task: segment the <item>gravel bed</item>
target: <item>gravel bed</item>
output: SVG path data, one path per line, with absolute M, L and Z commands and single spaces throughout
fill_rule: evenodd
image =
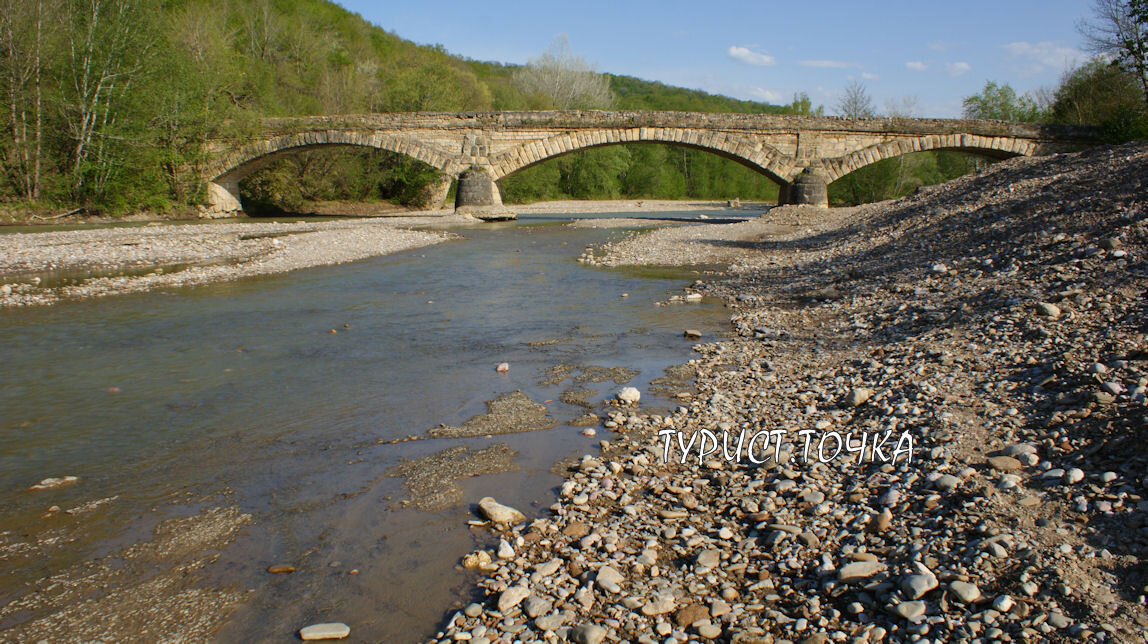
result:
M 741 224 L 657 229 L 609 244 L 582 258 L 596 264 L 727 264 L 725 275 L 689 289 L 728 302 L 735 338 L 698 345 L 695 392 L 680 392 L 681 407 L 662 416 L 616 402 L 600 413 L 615 436 L 569 469 L 556 504 L 532 519 L 487 512 L 499 547 L 470 554 L 462 563 L 479 571 L 478 588 L 486 598 L 447 615 L 437 642 L 756 642 L 1145 641 L 1148 538 L 1148 409 L 1148 210 L 1148 144 L 1134 144 L 1043 158 L 1012 160 L 902 200 L 843 210 L 774 209 L 761 220 Z
M 411 228 L 478 223 L 474 219 L 451 216 L 329 222 L 154 225 L 139 227 L 8 234 L 0 235 L 0 306 L 23 306 L 54 303 L 63 300 L 195 285 L 353 261 L 439 243 L 456 237 L 449 233 Z M 53 285 L 52 278 L 63 275 L 69 279 Z

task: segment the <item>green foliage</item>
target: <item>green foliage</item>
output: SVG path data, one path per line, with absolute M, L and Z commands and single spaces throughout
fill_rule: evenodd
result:
M 421 207 L 434 204 L 423 203 L 425 187 L 438 182 L 443 176 L 437 169 L 405 155 L 379 150 L 336 147 L 302 152 L 279 159 L 261 171 L 253 174 L 240 182 L 240 195 L 246 210 L 254 214 L 271 214 L 302 211 L 309 202 L 344 200 L 371 202 L 387 200 L 406 206 Z
M 987 165 L 988 159 L 963 152 L 942 150 L 918 152 L 876 162 L 848 174 L 828 186 L 829 203 L 840 205 L 854 205 L 903 197 L 911 193 L 921 186 L 941 183 L 977 170 Z
M 987 81 L 981 93 L 967 97 L 963 101 L 963 114 L 966 119 L 990 119 L 1010 121 L 1038 121 L 1042 119 L 1043 113 L 1035 99 L 1028 95 L 1018 96 L 1013 88 L 1008 84 L 999 85 L 995 82 Z
M 1055 99 L 1050 110 L 1050 121 L 1074 125 L 1091 125 L 1099 127 L 1104 141 L 1110 143 L 1118 143 L 1148 138 L 1148 119 L 1137 78 L 1120 65 L 1099 58 L 1066 74 L 1055 94 Z
M 709 152 L 664 144 L 639 143 L 608 146 L 575 153 L 549 160 L 521 171 L 501 181 L 501 191 L 505 203 L 527 203 L 540 200 L 609 198 L 720 199 L 777 200 L 778 185 L 748 167 Z

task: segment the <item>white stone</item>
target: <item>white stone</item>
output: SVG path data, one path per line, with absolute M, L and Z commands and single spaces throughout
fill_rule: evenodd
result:
M 497 524 L 510 525 L 520 523 L 525 521 L 525 515 L 519 511 L 508 506 L 499 503 L 491 497 L 485 497 L 478 502 L 479 509 L 485 517 Z
M 321 623 L 310 625 L 300 630 L 299 634 L 302 640 L 319 640 L 342 639 L 348 637 L 350 633 L 350 629 L 346 624 L 340 623 Z
M 500 559 L 512 559 L 515 555 L 515 551 L 505 539 L 501 539 L 499 545 L 497 554 Z
M 993 608 L 1002 613 L 1008 613 L 1014 604 L 1014 602 L 1010 596 L 1006 595 L 999 595 L 993 602 Z
M 981 592 L 975 584 L 969 582 L 959 581 L 952 581 L 949 587 L 954 596 L 960 601 L 966 604 L 976 602 L 981 596 Z
M 641 397 L 640 391 L 636 388 L 632 387 L 625 387 L 618 392 L 616 396 L 619 401 L 625 404 L 637 404 Z

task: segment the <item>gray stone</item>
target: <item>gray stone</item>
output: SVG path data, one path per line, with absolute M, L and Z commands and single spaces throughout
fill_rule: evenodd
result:
M 854 583 L 863 581 L 885 568 L 884 565 L 876 561 L 857 561 L 848 564 L 842 567 L 838 571 L 838 581 L 845 583 Z
M 548 614 L 553 608 L 553 604 L 546 599 L 535 595 L 530 595 L 523 603 L 523 609 L 527 616 L 531 618 L 536 618 L 542 615 Z
M 696 561 L 699 566 L 707 568 L 715 568 L 720 564 L 721 558 L 721 551 L 716 549 L 709 549 L 703 551 L 697 555 Z
M 872 390 L 865 388 L 854 388 L 848 392 L 845 400 L 845 404 L 850 407 L 857 407 L 863 404 L 870 399 L 872 395 Z
M 929 574 L 915 574 L 907 575 L 902 581 L 901 587 L 903 592 L 909 599 L 914 600 L 921 598 L 930 591 L 938 587 L 938 579 L 931 573 Z
M 569 640 L 578 644 L 600 644 L 605 638 L 607 634 L 607 630 L 600 626 L 593 624 L 581 624 L 571 628 L 569 634 Z
M 966 604 L 976 602 L 981 596 L 981 592 L 975 584 L 969 582 L 959 581 L 954 581 L 950 583 L 949 588 L 955 598 Z
M 676 601 L 671 592 L 663 592 L 658 594 L 643 605 L 641 611 L 644 615 L 651 616 L 659 615 L 671 612 L 676 608 Z
M 620 572 L 608 565 L 602 565 L 597 572 L 596 580 L 598 585 L 612 593 L 616 594 L 621 592 L 621 583 L 626 579 Z
M 908 620 L 912 620 L 925 614 L 926 610 L 926 606 L 925 602 L 917 600 L 918 601 L 905 601 L 901 602 L 894 607 L 894 612 L 901 617 Z
M 534 623 L 536 627 L 543 631 L 553 631 L 564 625 L 568 620 L 567 614 L 559 612 L 535 618 Z
M 530 589 L 520 585 L 516 585 L 508 588 L 501 593 L 497 605 L 499 611 L 504 613 L 515 607 L 530 595 Z

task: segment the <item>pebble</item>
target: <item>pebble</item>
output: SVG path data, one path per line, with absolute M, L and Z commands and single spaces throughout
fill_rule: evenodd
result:
M 1041 302 L 1037 304 L 1037 311 L 1040 315 L 1054 320 L 1059 318 L 1062 314 L 1060 307 L 1051 303 Z
M 1000 455 L 1002 456 L 993 456 L 988 459 L 990 466 L 995 470 L 1003 472 L 1015 472 L 1023 467 L 1022 463 L 1014 457 Z
M 505 539 L 501 539 L 499 543 L 497 554 L 499 558 L 505 560 L 515 558 L 515 551 Z
M 1078 468 L 1071 468 L 1064 473 L 1064 479 L 1066 483 L 1073 484 L 1081 482 L 1085 476 L 1084 472 Z
M 663 592 L 656 595 L 642 606 L 641 611 L 644 615 L 651 616 L 659 615 L 671 612 L 676 608 L 676 601 L 672 593 L 667 592 Z
M 845 404 L 850 407 L 857 407 L 868 401 L 872 395 L 872 390 L 865 388 L 854 388 L 849 391 L 845 400 Z
M 510 365 L 504 361 L 503 363 L 499 363 L 496 367 L 496 373 L 506 373 L 510 370 Z
M 553 631 L 563 626 L 569 619 L 564 613 L 554 613 L 547 615 L 535 618 L 534 623 L 536 627 L 543 631 Z
M 273 574 L 289 574 L 295 572 L 295 567 L 288 564 L 275 564 L 267 567 L 267 572 Z
M 29 490 L 46 490 L 53 489 L 74 483 L 80 480 L 78 476 L 67 475 L 69 476 L 45 478 L 37 484 L 30 486 Z

